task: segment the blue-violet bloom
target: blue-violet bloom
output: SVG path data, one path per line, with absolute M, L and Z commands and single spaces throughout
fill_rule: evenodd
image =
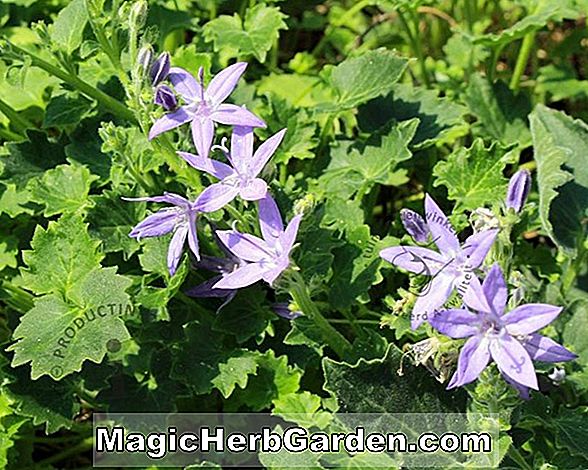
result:
M 255 153 L 253 153 L 253 140 L 254 136 L 252 128 L 242 127 L 235 127 L 232 134 L 231 143 L 231 149 L 227 156 L 231 165 L 185 152 L 178 152 L 192 167 L 208 173 L 222 181 L 208 186 L 199 196 L 196 202 L 202 212 L 212 212 L 221 208 L 230 202 L 238 195 L 245 200 L 254 201 L 263 199 L 267 193 L 267 184 L 258 176 L 281 142 L 285 133 L 286 129 L 280 131 L 261 144 Z
M 285 229 L 282 220 L 278 207 L 272 197 L 268 193 L 265 198 L 259 201 L 259 217 L 261 232 L 264 239 L 248 234 L 243 234 L 235 230 L 217 231 L 218 236 L 227 247 L 235 255 L 241 259 L 247 261 L 247 264 L 224 276 L 214 287 L 225 289 L 234 289 L 248 286 L 262 279 L 271 285 L 283 271 L 287 269 L 290 263 L 289 256 L 295 241 L 301 219 L 301 215 L 294 216 Z
M 277 315 L 288 320 L 293 320 L 303 315 L 301 311 L 294 311 L 290 309 L 290 305 L 286 302 L 280 302 L 272 304 L 272 308 Z
M 173 232 L 168 251 L 167 262 L 169 273 L 173 276 L 177 270 L 182 254 L 186 238 L 188 239 L 188 244 L 196 259 L 200 258 L 196 227 L 197 206 L 181 196 L 171 193 L 165 193 L 161 196 L 133 198 L 122 198 L 128 201 L 143 201 L 165 203 L 173 205 L 160 210 L 150 215 L 133 228 L 129 235 L 137 240 L 148 237 L 158 237 Z
M 506 204 L 507 208 L 512 208 L 517 213 L 519 213 L 524 205 L 529 193 L 531 184 L 531 176 L 529 170 L 523 169 L 516 172 L 510 179 L 507 191 Z
M 447 301 L 455 288 L 464 300 L 469 298 L 473 304 L 483 309 L 487 307 L 485 300 L 478 295 L 481 290 L 480 282 L 474 272 L 483 262 L 496 237 L 498 230 L 489 230 L 472 235 L 461 245 L 448 219 L 431 197 L 426 194 L 425 201 L 425 220 L 439 252 L 424 247 L 400 246 L 386 248 L 380 251 L 380 256 L 386 261 L 411 272 L 433 277 L 428 286 L 421 292 L 416 301 L 412 313 L 411 326 L 415 329 L 434 314 L 435 310 L 440 307 Z
M 171 67 L 168 78 L 185 103 L 175 111 L 165 115 L 155 122 L 149 132 L 149 139 L 153 139 L 161 133 L 168 131 L 188 122 L 191 122 L 192 137 L 199 156 L 208 158 L 214 134 L 214 122 L 229 125 L 256 127 L 266 127 L 265 122 L 243 107 L 232 104 L 223 103 L 234 89 L 247 66 L 247 63 L 239 62 L 228 67 L 216 75 L 205 89 L 203 82 L 203 69 L 200 67 L 198 80 L 184 69 L 177 67 Z
M 467 309 L 451 309 L 438 312 L 429 320 L 433 327 L 442 333 L 453 338 L 468 338 L 459 355 L 457 369 L 447 388 L 451 389 L 474 381 L 481 374 L 492 358 L 505 379 L 525 396 L 528 396 L 528 389 L 538 389 L 538 382 L 532 360 L 551 362 L 570 361 L 577 356 L 549 338 L 535 333 L 550 323 L 558 316 L 563 308 L 545 304 L 523 304 L 504 314 L 508 292 L 502 272 L 498 265 L 494 263 L 482 285 L 482 294 L 490 309 L 475 314 Z
M 177 107 L 177 99 L 173 90 L 169 86 L 162 84 L 157 87 L 155 91 L 154 98 L 154 103 L 163 107 L 167 111 L 171 111 Z
M 158 57 L 151 66 L 150 71 L 150 76 L 153 87 L 159 84 L 168 77 L 169 72 L 171 67 L 170 60 L 170 54 L 167 52 L 162 52 Z
M 400 212 L 400 218 L 405 229 L 410 236 L 418 243 L 424 243 L 427 241 L 430 231 L 425 221 L 421 215 L 409 209 L 402 209 Z

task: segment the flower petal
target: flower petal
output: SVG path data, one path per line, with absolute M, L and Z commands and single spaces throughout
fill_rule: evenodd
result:
M 384 249 L 380 251 L 380 256 L 385 260 L 395 265 L 413 273 L 422 274 L 430 276 L 438 274 L 442 270 L 450 264 L 442 255 L 427 248 L 408 246 L 397 246 Z
M 186 207 L 190 204 L 187 199 L 179 195 L 174 193 L 164 192 L 164 194 L 159 196 L 153 196 L 133 198 L 122 197 L 123 200 L 137 202 L 135 201 L 157 202 L 161 202 L 171 204 L 182 207 Z
M 166 208 L 158 211 L 150 215 L 134 227 L 129 234 L 130 237 L 139 238 L 152 237 L 156 237 L 164 235 L 172 231 L 175 227 L 178 221 L 179 215 L 176 209 Z
M 239 173 L 244 174 L 246 173 L 247 164 L 251 159 L 253 155 L 253 147 L 254 139 L 253 128 L 244 126 L 235 126 L 231 136 L 231 148 L 229 156 L 232 165 Z
M 190 249 L 198 261 L 200 259 L 199 244 L 197 235 L 196 216 L 196 211 L 188 211 L 188 241 Z
M 454 286 L 462 298 L 463 302 L 470 308 L 479 312 L 490 312 L 491 308 L 485 295 L 481 284 L 477 276 L 472 272 L 468 272 L 456 279 Z
M 504 374 L 502 374 L 502 376 L 507 383 L 511 385 L 514 389 L 518 391 L 519 393 L 520 398 L 524 399 L 525 400 L 529 400 L 530 398 L 530 388 L 521 384 L 520 384 Z
M 467 263 L 470 268 L 476 268 L 481 265 L 495 240 L 499 230 L 497 229 L 491 229 L 493 230 L 488 230 L 474 234 L 467 238 L 462 248 L 463 252 L 467 257 L 468 259 Z
M 483 282 L 482 286 L 486 299 L 491 305 L 495 313 L 499 316 L 503 314 L 507 301 L 508 292 L 505 280 L 502 271 L 497 263 L 494 263 Z
M 243 200 L 252 201 L 256 201 L 261 199 L 265 197 L 268 189 L 265 181 L 259 178 L 255 178 L 244 185 L 240 187 L 239 194 Z
M 419 293 L 411 314 L 411 325 L 414 330 L 425 321 L 429 319 L 435 314 L 436 310 L 444 304 L 450 296 L 453 289 L 453 285 L 454 277 L 441 273 L 432 278 L 432 279 Z
M 522 341 L 523 346 L 530 355 L 532 359 L 544 362 L 563 362 L 572 360 L 577 358 L 578 356 L 556 342 L 549 338 L 536 333 L 528 336 Z
M 237 289 L 251 285 L 262 279 L 263 275 L 266 270 L 262 265 L 255 263 L 250 263 L 226 275 L 212 287 L 219 289 Z
M 263 260 L 274 258 L 276 256 L 264 240 L 249 234 L 245 234 L 232 230 L 227 230 L 225 231 L 218 231 L 216 232 L 219 238 L 226 247 L 234 254 L 241 259 L 252 262 L 257 262 Z
M 259 220 L 262 236 L 267 243 L 273 246 L 283 232 L 284 228 L 282 218 L 278 207 L 275 201 L 271 195 L 268 192 L 265 197 L 258 202 Z
M 148 140 L 151 140 L 160 134 L 180 126 L 190 121 L 193 117 L 192 113 L 189 113 L 184 107 L 180 107 L 174 112 L 163 115 L 162 117 L 155 121 L 149 132 Z
M 197 117 L 191 122 L 192 137 L 198 153 L 202 158 L 208 158 L 214 134 L 214 124 L 212 120 L 207 117 Z
M 236 86 L 240 78 L 247 68 L 247 63 L 243 62 L 238 62 L 224 69 L 215 75 L 210 82 L 206 90 L 208 95 L 211 99 L 213 106 L 215 106 L 223 102 L 232 92 Z
M 194 168 L 207 173 L 221 180 L 228 177 L 235 175 L 234 170 L 228 165 L 219 161 L 186 152 L 177 152 L 184 160 Z
M 516 308 L 502 316 L 502 319 L 508 332 L 512 335 L 525 335 L 536 332 L 550 323 L 560 314 L 563 308 L 547 304 L 525 304 Z
M 299 227 L 299 225 L 302 219 L 302 215 L 295 215 L 288 224 L 284 232 L 280 238 L 280 243 L 282 247 L 283 253 L 287 256 L 290 252 L 295 242 Z
M 445 254 L 449 254 L 453 256 L 459 251 L 460 247 L 459 241 L 449 220 L 436 203 L 427 193 L 425 199 L 425 219 L 432 235 L 433 240 L 441 252 Z
M 208 213 L 213 212 L 222 208 L 236 197 L 239 192 L 239 188 L 220 182 L 221 183 L 216 183 L 209 186 L 198 196 L 194 203 L 195 211 Z
M 169 272 L 172 277 L 175 274 L 183 252 L 183 248 L 188 231 L 188 224 L 182 224 L 177 228 L 172 237 L 168 250 L 167 263 Z
M 518 341 L 508 334 L 504 334 L 498 338 L 490 341 L 490 352 L 499 369 L 502 373 L 518 383 L 533 389 L 538 390 L 538 383 L 536 373 L 531 358 L 525 349 Z
M 251 176 L 257 176 L 262 170 L 274 153 L 282 141 L 287 129 L 283 129 L 275 134 L 260 145 L 256 152 L 254 154 L 248 165 L 248 174 Z
M 288 268 L 289 264 L 289 259 L 286 257 L 282 257 L 276 267 L 266 271 L 263 275 L 263 280 L 271 286 L 273 286 L 274 281 Z
M 461 350 L 459 355 L 457 369 L 446 389 L 451 389 L 457 387 L 462 386 L 475 380 L 481 373 L 489 363 L 490 357 L 488 341 L 482 336 L 473 336 L 465 343 Z
M 246 109 L 246 108 L 231 104 L 223 103 L 210 115 L 211 119 L 222 124 L 228 125 L 250 127 L 260 127 L 265 128 L 266 126 L 265 122 Z
M 214 288 L 215 284 L 223 278 L 219 275 L 211 278 L 198 285 L 191 288 L 185 291 L 185 294 L 192 297 L 201 298 L 220 297 L 220 298 L 228 296 L 235 291 L 232 289 L 222 289 Z
M 452 338 L 462 338 L 476 335 L 479 331 L 478 325 L 480 321 L 479 316 L 465 309 L 450 309 L 434 312 L 429 318 L 430 324 L 441 333 Z
M 173 85 L 176 91 L 188 102 L 195 101 L 200 101 L 202 94 L 202 89 L 200 85 L 193 75 L 192 75 L 184 69 L 179 67 L 171 67 L 168 76 L 168 78 Z

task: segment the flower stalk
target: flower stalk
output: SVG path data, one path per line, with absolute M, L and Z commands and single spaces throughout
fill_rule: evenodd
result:
M 316 326 L 320 330 L 324 340 L 335 353 L 343 360 L 350 360 L 352 356 L 352 345 L 342 334 L 337 331 L 321 313 L 311 298 L 305 282 L 301 275 L 296 271 L 292 271 L 293 281 L 290 292 L 293 299 L 299 308 Z

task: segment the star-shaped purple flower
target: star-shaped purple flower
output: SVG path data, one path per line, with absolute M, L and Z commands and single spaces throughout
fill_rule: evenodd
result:
M 175 128 L 190 121 L 193 140 L 199 155 L 203 157 L 208 157 L 214 134 L 214 122 L 229 125 L 256 127 L 266 127 L 265 123 L 251 112 L 242 107 L 224 102 L 236 86 L 239 79 L 248 65 L 242 61 L 230 66 L 223 70 L 214 77 L 206 89 L 203 83 L 203 69 L 199 70 L 199 81 L 184 69 L 177 67 L 172 67 L 167 77 L 174 86 L 175 90 L 183 99 L 185 104 L 173 112 L 165 115 L 155 122 L 149 132 L 149 139 L 153 139 L 160 134 Z
M 259 201 L 259 220 L 263 239 L 249 234 L 243 234 L 235 230 L 217 231 L 219 237 L 229 250 L 240 259 L 247 261 L 247 264 L 224 276 L 214 287 L 224 289 L 235 289 L 248 286 L 262 279 L 271 285 L 283 271 L 287 269 L 290 263 L 289 256 L 294 244 L 301 218 L 300 214 L 295 216 L 284 230 L 282 219 L 278 208 L 272 197 L 268 193 L 265 198 Z
M 267 193 L 267 184 L 258 176 L 283 139 L 286 129 L 280 131 L 261 144 L 255 153 L 253 153 L 253 140 L 254 136 L 252 128 L 246 127 L 235 127 L 232 134 L 231 143 L 231 149 L 227 156 L 231 165 L 185 152 L 178 152 L 190 165 L 197 169 L 208 173 L 222 181 L 209 186 L 197 198 L 196 203 L 202 212 L 212 212 L 221 208 L 231 201 L 238 195 L 245 200 L 253 201 L 263 199 Z
M 169 273 L 173 276 L 177 269 L 183 250 L 186 238 L 190 248 L 196 258 L 200 258 L 196 227 L 197 206 L 181 196 L 171 193 L 165 193 L 161 196 L 134 198 L 122 198 L 128 201 L 142 201 L 167 203 L 173 206 L 162 209 L 150 215 L 133 228 L 129 236 L 139 239 L 149 237 L 158 237 L 173 232 L 168 251 L 167 261 Z
M 424 247 L 400 246 L 386 248 L 380 251 L 380 256 L 387 261 L 411 272 L 433 277 L 427 287 L 419 294 L 412 312 L 411 328 L 415 329 L 426 320 L 447 301 L 454 289 L 465 299 L 470 299 L 471 304 L 482 309 L 488 309 L 485 300 L 479 294 L 481 290 L 480 282 L 474 272 L 483 262 L 496 237 L 498 230 L 489 230 L 472 235 L 461 245 L 448 219 L 431 197 L 426 194 L 425 201 L 425 221 L 439 252 Z
M 578 357 L 565 348 L 552 340 L 536 332 L 550 323 L 558 316 L 562 308 L 546 304 L 529 304 L 521 305 L 504 314 L 507 301 L 507 288 L 501 269 L 494 263 L 482 285 L 482 294 L 490 308 L 475 314 L 466 309 L 453 309 L 437 312 L 429 319 L 432 326 L 442 333 L 453 338 L 468 338 L 459 355 L 457 369 L 447 388 L 451 389 L 474 381 L 481 374 L 492 358 L 506 380 L 523 394 L 527 388 L 538 390 L 537 378 L 533 364 L 533 359 L 548 362 L 568 361 Z

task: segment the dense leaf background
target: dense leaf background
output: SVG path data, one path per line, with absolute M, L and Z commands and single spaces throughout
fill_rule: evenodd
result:
M 91 414 L 105 411 L 202 412 L 263 411 L 279 414 L 308 413 L 306 425 L 324 427 L 332 412 L 500 412 L 502 468 L 588 469 L 588 36 L 585 0 L 546 1 L 272 0 L 4 0 L 0 12 L 0 468 L 85 468 L 91 464 Z M 293 260 L 317 309 L 352 345 L 344 358 L 331 349 L 307 314 L 291 321 L 275 314 L 273 304 L 292 301 L 292 285 L 285 280 L 274 289 L 260 283 L 243 290 L 218 313 L 222 300 L 189 298 L 185 291 L 210 277 L 185 253 L 178 272 L 170 278 L 165 260 L 169 238 L 134 240 L 127 233 L 156 207 L 120 199 L 172 191 L 193 198 L 211 181 L 176 156 L 175 150 L 195 151 L 185 126 L 151 142 L 146 138 L 151 123 L 163 113 L 153 102 L 153 90 L 137 56 L 145 47 L 170 52 L 173 64 L 195 73 L 203 66 L 206 80 L 236 59 L 249 62 L 247 72 L 230 99 L 263 117 L 269 127 L 255 130 L 259 142 L 287 126 L 286 138 L 263 174 L 288 221 L 296 211 L 304 215 Z M 541 332 L 578 354 L 579 359 L 556 367 L 565 369 L 565 380 L 552 380 L 553 365 L 537 363 L 541 389 L 524 402 L 491 367 L 474 383 L 456 391 L 445 391 L 461 343 L 442 338 L 427 326 L 411 331 L 409 316 L 420 281 L 380 260 L 380 249 L 409 241 L 398 216 L 402 207 L 422 213 L 424 193 L 432 194 L 464 236 L 489 217 L 505 228 L 493 256 L 505 269 L 510 290 L 523 300 L 564 306 L 558 320 Z M 199 228 L 203 252 L 219 256 L 211 235 L 212 227 L 228 228 L 237 212 L 241 223 L 257 231 L 254 206 L 235 201 L 231 209 L 210 214 Z M 533 187 L 521 217 L 503 212 L 508 178 L 520 167 L 532 171 Z M 391 468 L 389 461 L 361 455 L 336 457 L 341 468 Z M 401 357 L 417 343 L 431 346 L 429 360 Z M 288 457 L 264 455 L 261 462 L 268 468 L 281 468 Z M 320 456 L 307 455 L 308 468 L 324 468 Z M 218 128 L 216 143 L 229 134 L 227 126 Z

